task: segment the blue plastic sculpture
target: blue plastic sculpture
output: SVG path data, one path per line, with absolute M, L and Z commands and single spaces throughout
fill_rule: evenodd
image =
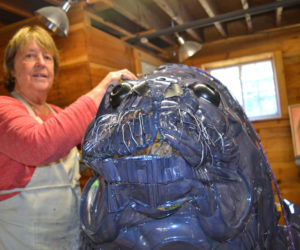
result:
M 81 221 L 85 239 L 82 248 L 91 249 L 186 249 L 275 249 L 289 244 L 286 238 L 286 230 L 279 230 L 278 219 L 267 160 L 257 136 L 241 107 L 220 82 L 197 68 L 174 64 L 165 64 L 138 81 L 123 81 L 109 88 L 93 121 L 86 132 L 83 145 L 83 161 L 95 172 L 84 189 L 81 205 Z M 283 239 L 278 243 L 278 236 L 283 234 Z

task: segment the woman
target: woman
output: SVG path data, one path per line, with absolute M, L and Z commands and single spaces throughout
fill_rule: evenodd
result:
M 135 76 L 126 69 L 109 73 L 96 87 L 63 110 L 56 106 L 46 103 L 47 96 L 57 75 L 59 64 L 58 51 L 52 38 L 47 31 L 38 26 L 21 28 L 9 42 L 5 52 L 4 64 L 6 88 L 11 92 L 12 97 L 0 96 L 0 103 L 0 229 L 0 249 L 74 249 L 78 248 L 79 222 L 79 202 L 80 198 L 78 152 L 75 146 L 80 143 L 86 128 L 95 115 L 101 100 L 108 86 L 119 81 L 123 77 L 129 79 L 136 80 Z

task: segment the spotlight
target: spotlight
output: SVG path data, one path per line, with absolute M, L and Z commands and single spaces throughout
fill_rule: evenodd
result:
M 68 18 L 66 14 L 69 9 L 70 8 L 73 1 L 74 0 L 68 0 L 60 7 L 55 7 L 51 6 L 42 8 L 35 11 L 36 15 L 40 16 L 41 22 L 45 24 L 48 29 L 56 33 L 60 36 L 67 36 L 69 28 L 69 22 Z
M 181 62 L 187 59 L 192 56 L 202 48 L 202 46 L 200 43 L 193 41 L 186 41 L 177 33 L 175 33 L 175 34 L 177 38 L 179 43 L 180 43 L 179 54 L 179 62 Z

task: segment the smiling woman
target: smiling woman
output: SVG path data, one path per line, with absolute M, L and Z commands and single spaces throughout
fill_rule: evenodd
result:
M 18 51 L 15 57 L 14 70 L 12 71 L 12 75 L 15 79 L 15 91 L 22 95 L 25 100 L 32 106 L 32 108 L 40 114 L 49 114 L 49 110 L 46 104 L 47 95 L 52 86 L 54 77 L 54 61 L 52 53 L 41 48 L 34 40 L 30 40 L 27 45 L 23 49 Z
M 47 96 L 58 73 L 59 59 L 57 50 L 54 41 L 47 31 L 38 26 L 21 28 L 9 42 L 5 52 L 4 64 L 5 74 L 5 86 L 11 93 L 12 97 L 0 96 L 0 142 L 6 142 L 0 145 L 0 215 L 0 249 L 77 249 L 79 242 L 79 203 L 80 197 L 79 176 L 79 156 L 77 148 L 89 123 L 95 115 L 99 104 L 107 88 L 110 84 L 119 82 L 122 76 L 127 79 L 137 79 L 132 73 L 125 69 L 110 73 L 93 89 L 79 98 L 65 109 L 46 103 Z
M 5 53 L 4 64 L 4 69 L 6 73 L 5 78 L 5 85 L 8 90 L 11 91 L 15 88 L 15 78 L 14 74 L 16 73 L 14 69 L 15 65 L 15 58 L 22 55 L 26 56 L 26 61 L 31 61 L 30 57 L 37 56 L 33 54 L 35 49 L 41 50 L 46 53 L 52 58 L 53 64 L 51 67 L 54 71 L 54 75 L 57 76 L 58 72 L 59 64 L 59 56 L 58 51 L 52 38 L 45 30 L 38 26 L 32 27 L 26 27 L 20 30 L 13 38 L 7 46 Z M 28 48 L 31 42 L 36 44 L 35 48 Z M 29 50 L 33 50 L 31 54 L 29 53 L 24 55 L 26 48 Z

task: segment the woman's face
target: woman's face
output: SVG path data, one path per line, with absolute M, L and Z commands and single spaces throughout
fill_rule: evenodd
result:
M 19 49 L 16 54 L 14 61 L 14 69 L 11 74 L 15 77 L 15 89 L 21 94 L 25 95 L 30 98 L 30 94 L 37 94 L 35 93 L 47 94 L 52 86 L 54 78 L 54 61 L 53 57 L 51 53 L 42 49 L 32 38 L 28 43 L 23 49 Z

